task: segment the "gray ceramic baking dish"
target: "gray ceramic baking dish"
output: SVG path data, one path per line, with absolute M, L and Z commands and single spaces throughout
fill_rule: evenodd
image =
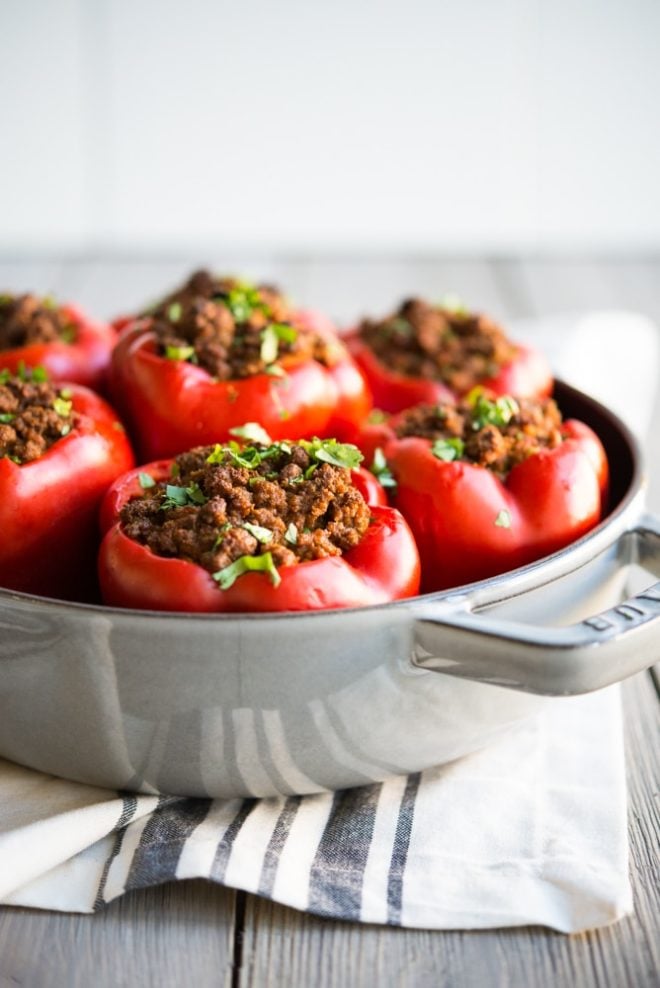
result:
M 638 446 L 624 425 L 603 406 L 561 383 L 556 394 L 565 416 L 581 417 L 597 431 L 606 446 L 613 474 L 611 505 L 606 518 L 592 533 L 552 556 L 501 576 L 452 590 L 373 608 L 303 614 L 199 616 L 123 610 L 44 599 L 0 590 L 0 756 L 46 772 L 113 789 L 224 797 L 303 793 L 354 786 L 446 762 L 482 746 L 556 696 L 593 691 L 639 671 L 656 659 L 660 642 L 660 583 L 620 604 L 631 563 L 638 563 L 660 576 L 660 522 L 643 513 L 644 494 Z

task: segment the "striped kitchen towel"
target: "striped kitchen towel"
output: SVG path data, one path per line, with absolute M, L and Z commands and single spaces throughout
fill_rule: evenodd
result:
M 626 808 L 620 698 L 616 687 L 590 696 L 553 701 L 535 718 L 481 752 L 436 769 L 353 790 L 300 797 L 212 800 L 117 793 L 73 783 L 0 761 L 0 902 L 67 911 L 93 912 L 129 890 L 179 879 L 202 877 L 326 917 L 421 928 L 462 929 L 542 924 L 568 933 L 611 923 L 632 909 L 627 863 Z

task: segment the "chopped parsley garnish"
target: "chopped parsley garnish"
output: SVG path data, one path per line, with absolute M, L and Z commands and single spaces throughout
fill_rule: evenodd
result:
M 169 321 L 173 323 L 177 323 L 180 321 L 182 313 L 182 305 L 178 302 L 174 302 L 168 306 L 166 314 Z
M 284 441 L 266 444 L 242 446 L 233 440 L 226 444 L 216 444 L 206 459 L 206 463 L 215 464 L 231 463 L 252 470 L 259 467 L 265 461 L 280 454 L 291 455 L 292 445 Z M 305 478 L 309 477 L 319 463 L 325 462 L 335 466 L 351 469 L 356 468 L 364 457 L 355 445 L 343 444 L 334 439 L 322 439 L 315 438 L 311 440 L 300 440 L 297 444 L 305 450 L 313 461 L 305 471 Z M 241 430 L 261 429 L 254 423 L 247 423 Z
M 294 523 L 290 523 L 284 535 L 285 541 L 292 545 L 297 545 L 298 539 L 298 531 L 297 527 Z
M 169 345 L 165 347 L 165 355 L 167 359 L 185 361 L 196 362 L 197 360 L 194 347 L 189 345 L 185 346 L 175 346 Z
M 264 368 L 264 373 L 274 377 L 281 378 L 286 377 L 286 371 L 282 367 L 275 363 L 271 363 Z
M 505 509 L 499 511 L 494 522 L 495 526 L 508 529 L 511 527 L 511 517 L 509 511 Z
M 0 385 L 6 384 L 13 375 L 23 382 L 44 383 L 49 380 L 48 374 L 45 368 L 39 365 L 32 368 L 26 367 L 25 363 L 21 360 L 15 373 L 5 367 L 0 373 Z
M 295 342 L 299 333 L 296 328 L 286 323 L 273 323 L 270 327 L 275 333 L 279 341 L 291 344 Z
M 213 578 L 223 590 L 229 589 L 239 577 L 248 572 L 254 571 L 266 573 L 270 578 L 273 586 L 277 587 L 281 583 L 281 578 L 273 562 L 272 554 L 267 552 L 257 556 L 244 555 L 226 567 L 212 574 Z
M 239 283 L 231 289 L 226 297 L 221 297 L 237 323 L 243 323 L 247 321 L 256 309 L 268 314 L 270 308 L 263 301 L 257 288 L 249 283 Z
M 397 482 L 390 470 L 382 449 L 379 446 L 374 452 L 373 460 L 370 469 L 371 473 L 375 476 L 383 487 L 394 489 L 397 487 Z
M 255 422 L 248 422 L 241 426 L 236 427 L 229 430 L 230 434 L 239 438 L 246 439 L 256 443 L 262 444 L 269 447 L 272 443 L 271 438 L 262 426 Z
M 8 424 L 12 422 L 15 418 L 15 414 L 9 413 L 2 413 L 0 416 L 0 424 Z
M 140 472 L 138 475 L 138 479 L 140 486 L 143 490 L 151 489 L 155 486 L 156 482 L 152 476 L 144 472 Z
M 265 364 L 271 365 L 277 360 L 280 342 L 291 343 L 295 342 L 297 335 L 297 331 L 294 327 L 287 324 L 279 323 L 272 323 L 262 330 L 260 337 L 261 341 L 260 352 L 260 356 Z
M 257 539 L 257 541 L 263 544 L 267 544 L 273 541 L 273 532 L 268 528 L 248 522 L 243 522 L 242 527 Z
M 372 409 L 367 418 L 368 424 L 380 424 L 388 420 L 388 415 L 382 409 L 375 408 Z
M 161 506 L 161 510 L 167 510 L 178 507 L 182 507 L 190 505 L 204 505 L 208 500 L 197 484 L 193 483 L 188 487 L 182 487 L 175 485 L 166 485 L 164 498 Z
M 34 383 L 43 383 L 49 381 L 49 376 L 46 370 L 43 366 L 36 366 L 30 369 L 23 370 L 23 380 L 30 380 Z
M 493 425 L 500 428 L 507 425 L 520 411 L 519 405 L 515 399 L 509 396 L 502 396 L 492 400 L 488 399 L 481 388 L 477 387 L 471 391 L 467 397 L 467 401 L 472 410 L 472 429 L 477 431 L 488 425 Z
M 53 408 L 58 415 L 65 418 L 70 415 L 72 407 L 72 401 L 64 398 L 60 395 L 53 400 Z
M 266 329 L 262 330 L 261 335 L 260 357 L 263 362 L 268 365 L 272 364 L 277 358 L 278 354 L 279 340 L 272 326 L 268 326 Z
M 315 437 L 312 441 L 303 440 L 299 443 L 313 459 L 343 468 L 352 469 L 357 468 L 363 459 L 363 455 L 356 446 L 349 444 L 343 444 L 334 439 L 319 439 Z
M 435 440 L 431 448 L 432 454 L 441 461 L 450 462 L 458 460 L 462 457 L 464 450 L 464 442 L 459 436 L 446 439 L 439 439 Z

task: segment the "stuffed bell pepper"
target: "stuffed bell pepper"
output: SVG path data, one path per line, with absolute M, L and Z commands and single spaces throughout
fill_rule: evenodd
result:
M 95 392 L 75 384 L 50 384 L 43 369 L 37 368 L 15 376 L 6 370 L 0 373 L 0 580 L 1 587 L 43 595 L 83 600 L 93 597 L 98 541 L 97 515 L 101 499 L 114 479 L 133 466 L 134 457 L 123 427 L 110 407 Z
M 246 446 L 235 442 L 197 447 L 172 459 L 153 462 L 120 478 L 107 493 L 101 515 L 105 535 L 99 555 L 99 574 L 103 599 L 109 605 L 160 610 L 210 612 L 295 611 L 370 605 L 415 595 L 419 587 L 419 557 L 410 529 L 398 511 L 384 505 L 384 491 L 360 465 L 361 455 L 355 447 L 328 440 L 270 441 L 256 425 L 250 425 L 242 431 L 257 438 Z
M 16 295 L 0 294 L 0 369 L 7 369 L 14 373 L 22 367 L 43 367 L 53 382 L 74 382 L 98 390 L 104 387 L 112 349 L 116 341 L 116 331 L 109 325 L 92 321 L 82 310 L 71 304 L 59 304 L 50 297 L 39 297 L 33 294 Z
M 156 305 L 149 314 L 125 325 L 113 356 L 112 391 L 118 406 L 125 414 L 143 459 L 171 456 L 194 445 L 227 441 L 233 428 L 247 421 L 258 421 L 274 439 L 290 436 L 338 435 L 353 431 L 371 407 L 368 389 L 360 371 L 327 323 L 292 308 L 276 289 L 213 276 L 203 271 L 194 274 L 183 288 Z
M 434 305 L 420 299 L 414 298 L 403 302 L 396 312 L 380 320 L 365 320 L 348 338 L 349 348 L 368 380 L 375 407 L 388 412 L 396 412 L 420 403 L 453 400 L 466 394 L 479 384 L 498 394 L 514 394 L 525 397 L 543 397 L 550 394 L 552 387 L 551 371 L 545 357 L 535 349 L 512 342 L 498 325 L 486 316 L 471 313 L 454 299 Z
M 608 465 L 601 441 L 587 425 L 577 420 L 563 420 L 554 400 L 496 396 L 477 388 L 464 402 L 421 405 L 363 429 L 359 443 L 372 470 L 388 488 L 393 502 L 406 518 L 416 538 L 422 562 L 422 589 L 426 592 L 453 587 L 498 574 L 552 553 L 586 533 L 600 520 L 607 492 Z

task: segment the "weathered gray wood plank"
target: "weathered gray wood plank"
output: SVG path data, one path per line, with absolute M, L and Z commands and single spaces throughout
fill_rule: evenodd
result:
M 413 985 L 417 988 L 488 988 L 492 986 L 530 986 L 621 988 L 655 986 L 660 965 L 657 932 L 659 900 L 653 853 L 660 837 L 660 822 L 652 804 L 660 766 L 657 752 L 658 706 L 648 674 L 628 682 L 624 688 L 630 793 L 630 831 L 636 910 L 635 915 L 608 929 L 570 937 L 535 928 L 472 932 L 405 931 L 380 927 L 363 927 L 319 919 L 252 897 L 248 901 L 243 948 L 243 985 L 256 986 L 268 982 L 295 987 L 313 984 L 318 988 L 343 988 L 347 985 Z
M 127 894 L 96 915 L 73 915 L 0 907 L 0 988 L 20 985 L 26 988 L 92 988 L 181 988 L 188 985 L 229 987 L 231 983 L 234 935 L 235 895 L 229 890 L 200 881 L 186 881 Z

